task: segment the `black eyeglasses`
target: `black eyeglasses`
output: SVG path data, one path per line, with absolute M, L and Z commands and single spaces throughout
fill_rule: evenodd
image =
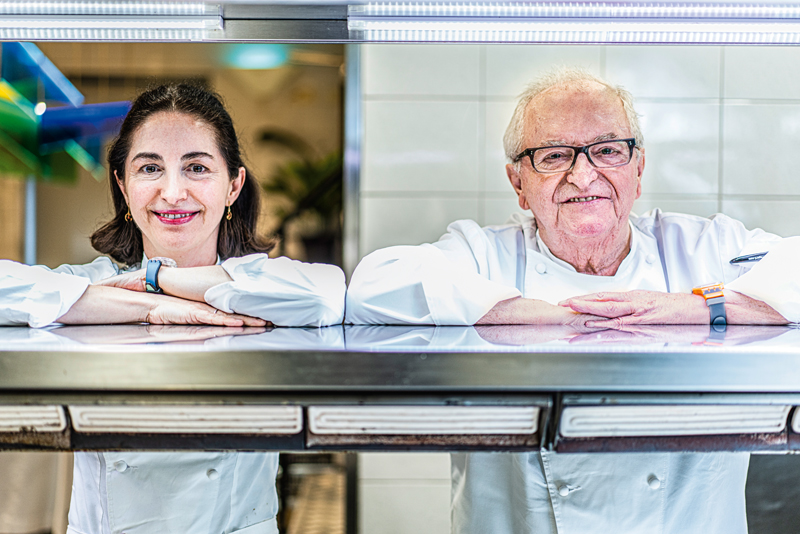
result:
M 548 173 L 567 172 L 573 168 L 579 154 L 585 154 L 590 164 L 597 168 L 611 168 L 625 165 L 631 162 L 633 151 L 636 145 L 635 139 L 631 138 L 596 142 L 585 146 L 576 147 L 570 146 L 550 146 L 526 149 L 514 158 L 515 163 L 524 157 L 528 156 L 535 171 L 541 173 Z

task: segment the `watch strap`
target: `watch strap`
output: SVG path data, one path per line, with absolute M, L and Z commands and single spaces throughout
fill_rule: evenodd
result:
M 145 288 L 147 292 L 156 293 L 163 293 L 163 292 L 158 284 L 158 273 L 162 265 L 161 261 L 157 259 L 152 259 L 147 262 L 145 278 Z
M 713 326 L 727 325 L 727 320 L 725 306 L 725 300 L 724 296 L 721 296 L 705 300 L 707 305 L 708 305 L 710 313 L 710 324 Z

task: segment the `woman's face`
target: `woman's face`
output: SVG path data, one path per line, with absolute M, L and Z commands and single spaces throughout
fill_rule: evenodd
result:
M 133 135 L 130 151 L 125 163 L 126 175 L 124 181 L 117 179 L 135 222 L 142 233 L 145 254 L 150 258 L 159 256 L 172 258 L 182 267 L 216 264 L 218 231 L 227 207 L 234 202 L 240 193 L 245 177 L 245 168 L 240 168 L 237 177 L 229 176 L 226 164 L 217 146 L 213 129 L 205 123 L 187 114 L 175 112 L 160 112 L 151 116 Z

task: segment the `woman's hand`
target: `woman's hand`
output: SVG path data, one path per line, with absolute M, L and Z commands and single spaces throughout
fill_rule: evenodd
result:
M 132 291 L 146 292 L 145 286 L 146 270 L 144 269 L 140 269 L 138 270 L 124 273 L 95 282 L 93 285 L 98 285 L 102 286 L 115 287 Z
M 146 322 L 153 324 L 202 324 L 224 326 L 266 326 L 270 323 L 262 319 L 236 314 L 229 314 L 204 303 L 163 295 L 153 295 L 154 299 L 152 307 L 147 315 Z
M 606 319 L 587 321 L 586 326 L 605 328 L 619 328 L 627 325 L 640 324 L 710 324 L 709 311 L 702 296 L 685 293 L 668 293 L 651 291 L 635 290 L 636 291 L 598 293 L 567 299 L 558 305 L 574 312 L 599 316 Z
M 112 324 L 149 322 L 155 324 L 211 325 L 224 326 L 265 326 L 270 324 L 264 320 L 247 316 L 226 313 L 207 304 L 166 295 L 127 290 L 100 285 L 90 285 L 81 297 L 57 322 L 65 324 Z

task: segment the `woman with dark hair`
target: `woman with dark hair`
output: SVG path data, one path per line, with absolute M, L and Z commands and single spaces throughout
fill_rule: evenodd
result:
M 323 326 L 343 322 L 345 286 L 343 273 L 336 266 L 304 263 L 283 258 L 270 259 L 266 254 L 274 244 L 256 236 L 260 190 L 244 166 L 232 120 L 217 96 L 203 88 L 184 84 L 160 86 L 142 93 L 134 102 L 109 150 L 109 174 L 115 216 L 91 237 L 93 246 L 125 266 L 121 268 L 104 256 L 87 265 L 63 265 L 53 270 L 0 260 L 0 324 L 97 324 L 142 322 L 161 324 L 205 324 L 235 326 Z M 274 486 L 278 453 L 108 453 L 76 453 L 69 532 L 74 534 L 149 533 L 155 532 L 276 534 L 277 499 Z

